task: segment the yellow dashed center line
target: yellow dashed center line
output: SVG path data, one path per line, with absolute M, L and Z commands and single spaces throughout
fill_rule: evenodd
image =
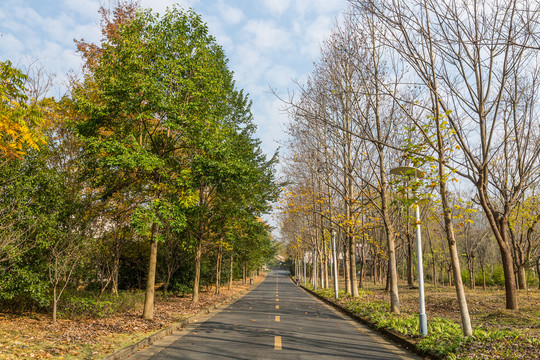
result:
M 274 349 L 277 350 L 282 350 L 282 345 L 281 336 L 275 336 L 274 339 Z M 278 277 L 276 277 L 276 302 L 279 302 L 278 295 Z M 275 320 L 276 322 L 280 322 L 280 316 L 275 316 Z M 278 309 L 279 309 L 279 305 L 276 305 L 275 308 Z
M 275 350 L 281 350 L 282 348 L 281 336 L 275 336 L 274 347 Z

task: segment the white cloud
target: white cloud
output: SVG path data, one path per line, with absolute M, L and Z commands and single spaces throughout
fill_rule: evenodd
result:
M 0 60 L 4 61 L 8 59 L 15 63 L 17 57 L 24 51 L 25 47 L 23 43 L 17 38 L 12 34 L 5 34 L 3 32 L 1 37 L 0 35 L 0 53 L 1 55 Z
M 72 42 L 74 39 L 79 40 L 83 37 L 86 42 L 95 43 L 99 43 L 102 37 L 101 28 L 98 26 L 91 24 L 81 24 L 72 29 L 73 36 L 70 39 Z
M 265 94 L 261 97 L 262 101 L 254 111 L 254 118 L 258 126 L 256 135 L 262 142 L 261 146 L 264 152 L 269 155 L 273 154 L 279 146 L 278 142 L 283 138 L 283 132 L 285 124 L 287 120 L 287 115 L 282 112 L 283 103 L 272 94 Z
M 261 80 L 266 71 L 271 65 L 271 60 L 266 57 L 256 48 L 247 44 L 242 44 L 236 47 L 236 50 L 233 55 L 235 62 L 230 65 L 235 74 L 235 78 L 241 87 L 246 89 L 252 96 L 263 91 L 266 84 L 261 84 Z
M 290 0 L 264 0 L 264 4 L 265 6 L 272 14 L 277 15 L 281 15 L 289 8 L 290 4 Z
M 297 75 L 295 70 L 288 66 L 279 64 L 273 66 L 267 70 L 264 77 L 268 84 L 273 88 L 277 87 L 280 88 L 286 87 L 291 84 L 291 80 L 295 78 Z
M 220 14 L 222 20 L 229 24 L 237 24 L 241 22 L 244 18 L 244 15 L 241 9 L 229 6 L 223 1 L 219 1 L 218 6 L 218 7 Z
M 73 50 L 69 49 L 64 49 L 60 55 L 65 63 L 67 68 L 76 71 L 81 68 L 82 64 L 82 60 L 80 56 Z
M 207 25 L 209 30 L 209 34 L 215 37 L 218 44 L 228 51 L 232 51 L 234 48 L 234 44 L 228 32 L 223 28 L 223 24 L 220 18 L 213 16 L 207 16 L 202 19 L 207 23 Z
M 98 16 L 98 10 L 102 1 L 92 0 L 64 0 L 63 3 L 64 12 L 66 8 L 78 14 L 76 15 L 95 20 Z M 103 5 L 106 6 L 105 2 Z
M 253 45 L 258 48 L 267 50 L 276 49 L 284 50 L 287 46 L 288 42 L 287 43 L 288 35 L 284 29 L 277 27 L 272 21 L 258 20 L 250 20 L 244 28 L 244 31 L 254 36 Z
M 301 33 L 303 39 L 301 49 L 301 53 L 313 59 L 320 55 L 320 46 L 323 41 L 327 39 L 330 34 L 334 22 L 333 18 L 326 16 L 319 16 L 316 20 L 311 23 L 304 26 L 295 26 Z
M 346 1 L 344 0 L 295 0 L 296 2 L 295 7 L 298 12 L 303 15 L 309 12 L 312 12 L 316 14 L 331 14 L 339 11 L 345 7 Z

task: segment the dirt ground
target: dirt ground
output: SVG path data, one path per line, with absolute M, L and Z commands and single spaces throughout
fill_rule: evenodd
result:
M 190 295 L 183 297 L 172 296 L 165 298 L 158 296 L 155 307 L 154 319 L 150 321 L 141 319 L 142 309 L 142 304 L 132 312 L 117 314 L 110 317 L 98 319 L 79 319 L 75 320 L 59 319 L 56 324 L 52 324 L 50 315 L 35 313 L 19 315 L 0 313 L 0 359 L 101 359 L 105 356 L 136 342 L 165 327 L 176 321 L 196 313 L 202 309 L 225 300 L 237 293 L 254 286 L 236 283 L 230 292 L 226 287 L 222 287 L 219 295 L 214 295 L 214 289 L 200 292 L 200 302 L 196 305 L 192 305 Z M 263 280 L 263 276 L 255 278 L 255 286 Z

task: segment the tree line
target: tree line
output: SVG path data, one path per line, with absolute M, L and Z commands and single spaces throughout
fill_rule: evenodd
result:
M 153 319 L 155 288 L 192 293 L 192 302 L 198 302 L 200 286 L 214 284 L 217 293 L 226 275 L 230 289 L 234 278 L 245 278 L 275 256 L 276 248 L 269 227 L 260 217 L 269 211 L 280 190 L 274 178 L 277 156 L 267 159 L 256 138 L 249 97 L 236 86 L 225 55 L 198 13 L 176 7 L 170 8 L 161 16 L 126 0 L 112 9 L 100 8 L 102 39 L 98 44 L 77 40 L 76 46 L 83 60 L 82 74 L 71 78 L 68 93 L 60 99 L 48 98 L 47 93 L 51 80 L 44 71 L 27 71 L 28 75 L 8 61 L 1 62 L 0 97 L 0 306 L 7 310 L 47 309 L 55 322 L 63 294 L 78 288 L 100 294 L 128 289 L 145 289 L 144 319 Z
M 355 297 L 369 275 L 374 282 L 385 282 L 390 295 L 392 313 L 400 313 L 398 281 L 400 277 L 414 286 L 414 230 L 416 226 L 412 204 L 421 206 L 423 248 L 427 278 L 435 286 L 444 283 L 455 287 L 465 336 L 472 334 L 463 278 L 474 288 L 478 282 L 485 288 L 491 281 L 505 287 L 506 309 L 518 309 L 517 290 L 537 281 L 540 268 L 540 238 L 538 230 L 538 187 L 540 146 L 538 113 L 540 28 L 534 19 L 540 15 L 540 5 L 535 1 L 511 0 L 482 2 L 453 0 L 349 0 L 349 6 L 321 48 L 321 54 L 311 74 L 284 103 L 290 118 L 284 173 L 288 182 L 282 198 L 281 231 L 288 244 L 289 256 L 297 262 L 296 270 L 302 273 L 306 265 L 314 283 L 328 288 L 333 237 L 337 240 L 337 253 L 347 292 Z M 390 170 L 402 165 L 420 169 L 422 177 L 391 175 Z

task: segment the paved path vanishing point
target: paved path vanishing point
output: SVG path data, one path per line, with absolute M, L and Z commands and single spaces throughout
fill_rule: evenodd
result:
M 189 325 L 184 329 L 162 339 L 151 346 L 131 356 L 129 360 L 230 359 L 416 359 L 422 359 L 391 343 L 365 326 L 346 317 L 298 287 L 290 279 L 287 271 L 273 270 L 261 284 L 245 296 L 221 311 L 209 314 L 198 323 Z

